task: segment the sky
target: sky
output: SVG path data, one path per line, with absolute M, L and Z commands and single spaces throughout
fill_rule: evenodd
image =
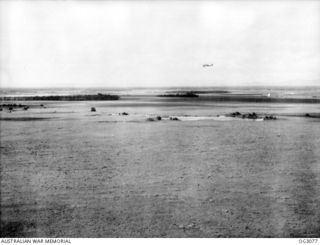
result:
M 164 0 L 150 1 L 75 0 L 71 1 L 59 0 L 0 0 L 0 87 L 121 87 L 206 86 L 320 86 L 320 1 L 305 0 L 287 1 L 246 0 L 226 1 L 216 0 L 208 1 L 202 0 L 168 1 Z M 204 68 L 204 64 L 214 64 Z

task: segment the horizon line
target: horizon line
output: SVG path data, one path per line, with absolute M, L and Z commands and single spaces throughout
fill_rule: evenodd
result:
M 158 88 L 240 88 L 238 87 L 244 88 L 248 87 L 267 88 L 309 88 L 320 87 L 320 85 L 215 85 L 210 86 L 206 85 L 198 85 L 194 86 L 188 85 L 184 85 L 186 86 L 47 86 L 49 87 L 43 86 L 26 87 L 22 86 L 0 86 L 0 89 L 76 89 L 74 88 L 83 89 L 106 89 L 110 88 L 121 89 L 136 89 L 149 88 L 153 89 Z

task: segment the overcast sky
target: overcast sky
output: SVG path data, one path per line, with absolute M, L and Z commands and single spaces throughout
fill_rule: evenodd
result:
M 284 85 L 298 86 L 303 85 L 320 85 L 320 1 L 160 1 L 87 1 L 83 0 L 66 1 L 60 0 L 42 1 L 28 0 L 22 1 L 0 0 L 0 87 L 47 87 L 134 86 L 224 86 L 261 85 L 265 86 Z M 203 64 L 213 64 L 213 67 L 203 67 Z

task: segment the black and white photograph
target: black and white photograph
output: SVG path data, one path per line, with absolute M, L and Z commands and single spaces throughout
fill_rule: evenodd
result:
M 320 0 L 314 0 L 91 0 L 0 0 L 0 230 L 1 243 L 18 242 L 23 238 L 50 238 L 47 243 L 70 243 L 69 238 L 216 238 L 291 238 L 295 238 L 295 244 L 303 243 L 316 244 L 320 235 Z

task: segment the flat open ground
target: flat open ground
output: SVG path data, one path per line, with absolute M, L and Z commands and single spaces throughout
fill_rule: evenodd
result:
M 204 103 L 200 106 L 189 105 L 179 106 L 152 104 L 130 106 L 115 102 L 51 102 L 44 108 L 33 108 L 25 112 L 1 112 L 1 118 L 12 118 L 8 120 L 1 120 L 1 236 L 38 237 L 320 237 L 320 119 L 280 116 L 278 120 L 258 122 L 250 120 L 198 120 L 146 122 L 144 114 L 205 116 L 236 111 L 270 111 L 274 113 L 319 112 L 319 107 L 296 105 L 262 105 L 221 104 L 210 106 Z M 94 105 L 97 109 L 97 113 L 91 113 L 89 108 Z M 115 114 L 124 111 L 130 114 L 126 117 Z

